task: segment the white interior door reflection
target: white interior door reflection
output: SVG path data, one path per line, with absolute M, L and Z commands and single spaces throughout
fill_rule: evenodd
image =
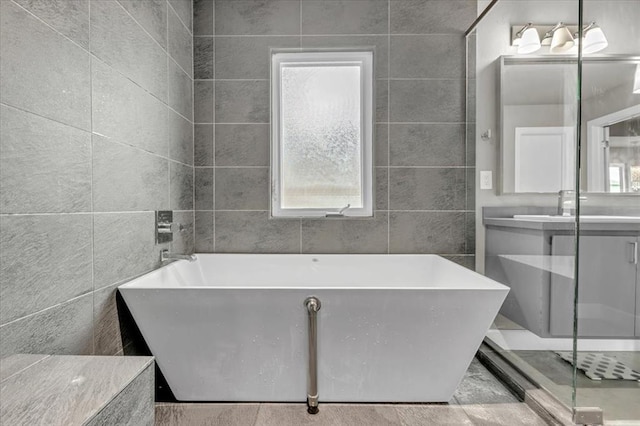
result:
M 523 193 L 538 192 L 557 192 L 561 190 L 573 189 L 574 185 L 574 131 L 573 127 L 564 126 L 560 127 L 515 127 L 515 192 Z

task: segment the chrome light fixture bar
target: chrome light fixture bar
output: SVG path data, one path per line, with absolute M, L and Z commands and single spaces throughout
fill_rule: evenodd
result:
M 515 35 L 513 42 L 514 45 L 518 46 L 517 50 L 518 54 L 527 54 L 532 53 L 540 49 L 541 45 L 540 37 L 536 28 L 534 28 L 532 23 L 529 23 L 523 27 Z
M 517 46 L 517 54 L 526 54 L 533 53 L 539 50 L 541 46 L 549 46 L 549 53 L 554 54 L 573 54 L 577 53 L 577 46 L 581 43 L 584 54 L 589 54 L 597 52 L 607 47 L 608 43 L 603 31 L 595 22 L 591 22 L 583 27 L 583 40 L 578 40 L 579 34 L 577 25 L 568 25 L 562 22 L 555 25 L 535 25 L 531 23 L 524 25 L 512 26 L 511 35 L 512 46 Z

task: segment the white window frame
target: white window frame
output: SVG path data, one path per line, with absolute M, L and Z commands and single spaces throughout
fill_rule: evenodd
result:
M 342 50 L 308 50 L 272 49 L 271 54 L 271 177 L 271 217 L 373 217 L 374 188 L 373 164 L 374 97 L 374 49 Z M 282 67 L 315 64 L 319 66 L 331 66 L 340 65 L 359 66 L 361 71 L 361 180 L 363 199 L 363 207 L 357 208 L 282 208 L 280 203 L 282 188 L 281 145 L 282 139 L 281 90 L 280 92 Z

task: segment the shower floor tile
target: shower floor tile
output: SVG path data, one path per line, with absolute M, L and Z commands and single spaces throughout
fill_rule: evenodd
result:
M 525 404 L 521 402 L 484 367 L 475 358 L 449 404 L 340 404 L 320 403 L 320 413 L 313 415 L 307 414 L 305 404 L 269 403 L 258 404 L 246 403 L 233 404 L 211 403 L 156 403 L 156 426 L 290 426 L 309 425 L 336 426 L 341 425 L 358 426 L 399 425 L 403 426 L 442 425 L 543 425 L 547 424 Z

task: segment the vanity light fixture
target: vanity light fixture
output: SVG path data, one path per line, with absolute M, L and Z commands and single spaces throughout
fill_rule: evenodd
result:
M 567 53 L 575 44 L 573 36 L 571 32 L 565 24 L 560 22 L 548 32 L 545 35 L 544 40 L 551 38 L 550 45 L 549 53 Z
M 549 46 L 549 53 L 554 54 L 568 54 L 577 55 L 578 48 L 581 44 L 583 54 L 591 54 L 600 51 L 608 46 L 608 42 L 603 30 L 593 21 L 583 27 L 582 38 L 580 40 L 578 28 L 575 24 L 567 24 L 560 22 L 555 25 L 539 24 L 528 23 L 524 26 L 520 25 L 511 27 L 511 45 L 517 47 L 517 54 L 528 54 L 536 52 L 543 46 Z M 540 34 L 544 34 L 541 40 Z
M 513 41 L 513 45 L 517 45 L 517 54 L 527 54 L 535 52 L 541 48 L 541 44 L 540 37 L 536 28 L 534 28 L 532 23 L 527 23 L 521 30 L 517 32 Z
M 600 51 L 604 49 L 608 46 L 608 42 L 601 28 L 594 22 L 591 22 L 583 29 L 582 50 L 584 54 L 589 54 L 594 53 Z

